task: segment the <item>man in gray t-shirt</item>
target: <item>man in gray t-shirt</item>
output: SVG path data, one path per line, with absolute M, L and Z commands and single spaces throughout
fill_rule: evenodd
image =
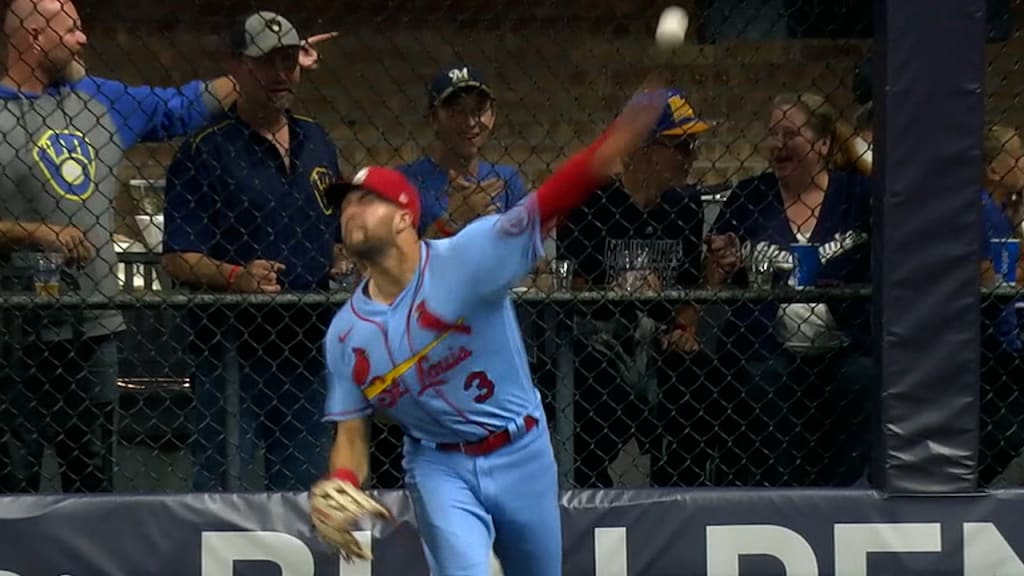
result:
M 114 170 L 135 143 L 162 141 L 186 135 L 235 102 L 235 82 L 227 76 L 208 81 L 194 81 L 177 88 L 134 86 L 85 75 L 78 57 L 87 40 L 72 0 L 13 0 L 6 14 L 3 28 L 8 40 L 6 75 L 0 79 L 0 218 L 6 228 L 13 223 L 43 223 L 56 229 L 77 229 L 96 255 L 83 261 L 75 247 L 64 251 L 73 265 L 64 267 L 61 294 L 113 297 L 119 290 L 112 230 L 112 201 L 120 186 Z M 64 491 L 110 491 L 112 480 L 117 367 L 116 334 L 125 329 L 124 319 L 117 310 L 48 311 L 28 327 L 33 333 L 21 351 L 26 376 L 3 384 L 4 402 L 13 420 L 5 418 L 9 434 L 0 429 L 0 469 L 6 469 L 0 491 L 38 491 L 44 442 L 52 439 L 60 464 Z M 15 251 L 6 263 L 13 268 L 31 261 L 31 253 Z M 303 59 L 308 68 L 316 64 L 316 54 L 307 43 Z M 21 246 L 40 245 L 22 237 Z
M 122 83 L 86 76 L 68 82 L 63 72 L 73 65 L 86 41 L 75 6 L 68 0 L 14 0 L 3 23 L 8 41 L 6 74 L 0 84 L 0 221 L 23 223 L 34 222 L 77 229 L 96 253 L 93 257 L 67 265 L 61 293 L 113 297 L 119 289 L 112 232 L 112 201 L 121 184 L 114 173 L 126 150 L 138 142 L 164 140 L 181 135 L 202 124 L 211 112 L 221 109 L 216 94 L 227 95 L 224 83 L 193 82 L 179 88 L 128 87 Z M 64 491 L 109 491 L 112 481 L 117 365 L 116 334 L 126 327 L 120 313 L 114 310 L 58 311 L 30 315 L 33 321 L 23 323 L 27 339 L 20 354 L 26 375 L 7 384 L 6 402 L 14 417 L 4 449 L 10 465 L 2 487 L 5 491 L 38 491 L 41 460 L 45 440 L 52 440 L 60 463 Z M 31 252 L 15 251 L 6 264 L 16 270 L 33 261 Z

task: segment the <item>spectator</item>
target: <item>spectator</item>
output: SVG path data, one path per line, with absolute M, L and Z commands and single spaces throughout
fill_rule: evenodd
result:
M 980 483 L 988 484 L 1007 467 L 1010 461 L 1024 451 L 1024 432 L 1017 423 L 1024 414 L 1024 400 L 1019 391 L 1019 384 L 1024 378 L 1021 359 L 1022 347 L 1015 301 L 1008 304 L 990 300 L 983 305 L 982 348 L 982 385 L 981 408 L 982 413 Z M 1014 129 L 998 125 L 987 128 L 983 143 L 983 152 L 986 165 L 983 190 L 981 195 L 984 232 L 982 244 L 982 278 L 985 285 L 992 287 L 995 283 L 991 241 L 1005 239 L 1021 239 L 1021 197 L 1024 192 L 1024 150 L 1020 136 Z M 1017 284 L 1024 284 L 1021 267 L 1018 261 Z
M 325 129 L 310 119 L 291 114 L 290 108 L 300 77 L 300 35 L 288 20 L 272 12 L 256 12 L 237 24 L 231 34 L 233 75 L 239 85 L 238 103 L 182 145 L 167 172 L 164 265 L 174 280 L 199 288 L 247 293 L 327 290 L 340 233 L 337 216 L 322 195 L 328 185 L 339 179 L 338 154 Z M 328 310 L 268 307 L 228 312 L 217 311 L 194 318 L 196 421 L 197 432 L 192 447 L 195 491 L 213 491 L 225 489 L 225 375 L 221 360 L 225 344 L 223 337 L 232 329 L 246 336 L 239 343 L 240 434 L 242 463 L 252 464 L 255 437 L 263 437 L 267 490 L 304 490 L 321 474 L 319 454 L 327 438 L 318 414 L 326 396 L 319 342 L 330 316 Z
M 490 213 L 507 211 L 526 196 L 526 188 L 516 166 L 492 164 L 480 156 L 482 148 L 487 144 L 497 119 L 497 109 L 494 94 L 483 75 L 471 66 L 457 65 L 443 70 L 432 79 L 427 89 L 427 115 L 436 137 L 422 157 L 398 168 L 420 192 L 422 211 L 419 232 L 425 238 L 441 238 L 453 234 L 475 218 Z M 371 466 L 374 486 L 381 488 L 399 488 L 402 483 L 401 467 L 402 433 L 378 419 L 376 424 L 387 426 L 384 432 L 375 436 Z
M 114 172 L 128 149 L 138 142 L 168 140 L 199 126 L 212 113 L 236 97 L 231 78 L 191 82 L 179 88 L 130 87 L 118 82 L 85 75 L 79 56 L 87 41 L 76 7 L 71 0 L 14 0 L 5 12 L 4 31 L 7 39 L 6 70 L 0 81 L 0 114 L 5 126 L 4 185 L 0 186 L 0 219 L 27 230 L 30 222 L 43 223 L 51 230 L 63 230 L 57 242 L 73 241 L 79 264 L 64 270 L 70 281 L 61 290 L 85 297 L 113 297 L 119 290 L 112 233 L 107 224 L 115 194 L 121 185 Z M 36 491 L 40 488 L 42 460 L 46 441 L 52 442 L 59 462 L 62 488 L 67 492 L 98 492 L 112 490 L 116 423 L 117 335 L 126 328 L 121 313 L 111 310 L 33 312 L 22 324 L 36 328 L 20 351 L 26 374 L 4 394 L 15 418 L 10 424 L 12 433 L 3 447 L 11 464 L 1 489 L 15 492 Z M 32 253 L 21 248 L 5 258 L 11 270 L 31 265 Z M 55 248 L 52 237 L 43 241 L 46 250 Z
M 859 480 L 866 468 L 868 386 L 872 375 L 868 302 L 835 301 L 809 304 L 747 303 L 733 305 L 721 332 L 731 358 L 722 358 L 728 364 L 743 365 L 744 390 L 756 418 L 751 424 L 756 447 L 750 458 L 752 482 L 774 486 L 820 484 L 847 485 Z M 860 174 L 829 169 L 829 164 L 836 142 L 833 131 L 837 115 L 824 99 L 814 94 L 782 94 L 772 105 L 768 138 L 772 171 L 739 183 L 728 198 L 714 225 L 709 240 L 706 278 L 710 287 L 735 286 L 759 287 L 793 285 L 793 261 L 788 245 L 798 242 L 817 244 L 822 264 L 817 280 L 820 286 L 868 283 L 870 276 L 869 210 L 870 194 L 867 179 Z
M 577 460 L 573 476 L 578 487 L 612 487 L 609 467 L 632 436 L 652 457 L 652 474 L 656 484 L 680 483 L 691 485 L 709 482 L 704 474 L 715 433 L 710 401 L 716 392 L 711 361 L 699 355 L 700 344 L 696 337 L 699 315 L 697 305 L 614 301 L 583 311 L 576 321 L 578 343 L 575 450 Z M 667 290 L 700 285 L 703 226 L 703 208 L 699 192 L 687 184 L 699 136 L 712 127 L 697 116 L 681 91 L 671 90 L 653 137 L 626 162 L 621 177 L 598 192 L 560 228 L 558 236 L 559 254 L 575 262 L 576 287 L 603 290 Z M 659 361 L 663 351 L 669 353 L 665 363 Z M 667 458 L 661 447 L 662 439 L 667 447 Z
M 435 238 L 451 235 L 471 220 L 484 214 L 508 210 L 526 196 L 526 189 L 516 167 L 492 164 L 480 157 L 480 152 L 489 139 L 497 119 L 497 107 L 493 92 L 480 72 L 470 66 L 460 65 L 443 70 L 428 84 L 428 117 L 436 136 L 425 156 L 398 169 L 420 190 L 423 213 L 421 229 L 426 236 Z

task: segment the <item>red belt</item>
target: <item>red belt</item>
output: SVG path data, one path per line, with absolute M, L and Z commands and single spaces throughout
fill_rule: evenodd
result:
M 441 443 L 436 445 L 436 449 L 447 452 L 459 452 L 473 457 L 488 455 L 510 444 L 514 439 L 512 433 L 506 429 L 494 433 L 478 441 L 457 443 Z M 523 419 L 524 429 L 524 434 L 535 428 L 539 422 L 534 416 L 527 416 Z

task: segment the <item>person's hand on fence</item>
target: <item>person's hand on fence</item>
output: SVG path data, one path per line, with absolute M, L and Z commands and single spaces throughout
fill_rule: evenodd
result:
M 65 255 L 66 262 L 70 264 L 80 264 L 91 260 L 95 255 L 95 249 L 80 229 L 73 226 L 62 226 L 46 224 L 40 224 L 29 231 L 29 235 L 33 244 L 47 251 L 59 252 Z
M 322 58 L 319 51 L 315 47 L 315 45 L 324 41 L 337 37 L 340 32 L 329 32 L 311 36 L 303 41 L 299 54 L 299 64 L 302 69 L 314 70 L 318 68 L 322 62 Z
M 250 262 L 241 270 L 233 280 L 231 286 L 235 291 L 250 293 L 275 293 L 281 291 L 281 287 L 278 283 L 278 272 L 284 270 L 285 266 L 278 262 L 268 260 L 258 259 Z

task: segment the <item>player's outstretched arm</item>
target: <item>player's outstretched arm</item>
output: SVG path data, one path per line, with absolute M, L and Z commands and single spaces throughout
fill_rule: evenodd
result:
M 600 137 L 587 147 L 571 157 L 535 191 L 541 223 L 546 227 L 582 205 L 590 195 L 611 178 L 625 159 L 649 138 L 667 98 L 664 89 L 645 89 L 634 95 L 619 115 Z
M 651 133 L 667 97 L 662 89 L 643 90 L 635 95 L 607 130 L 591 144 L 568 159 L 533 193 L 517 206 L 501 215 L 484 217 L 473 222 L 454 237 L 455 248 L 463 257 L 459 261 L 464 263 L 456 273 L 460 279 L 453 288 L 458 299 L 476 299 L 502 296 L 532 270 L 543 253 L 542 232 L 585 202 L 589 196 L 610 179 L 624 158 L 637 149 Z

